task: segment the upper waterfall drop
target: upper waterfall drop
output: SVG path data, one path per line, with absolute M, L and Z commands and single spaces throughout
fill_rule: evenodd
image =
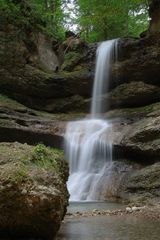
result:
M 103 95 L 107 92 L 109 83 L 110 71 L 111 65 L 116 54 L 117 40 L 112 40 L 101 43 L 97 50 L 96 72 L 95 75 L 93 91 L 93 95 L 91 107 L 91 118 L 79 121 L 69 122 L 66 129 L 65 140 L 65 149 L 66 157 L 69 161 L 70 174 L 68 184 L 68 188 L 70 195 L 70 201 L 79 201 L 83 200 L 87 201 L 96 200 L 103 200 L 105 194 L 107 190 L 110 191 L 110 183 L 112 160 L 112 142 L 110 137 L 111 135 L 111 123 L 109 123 L 105 120 L 100 119 L 101 114 L 105 109 L 103 105 Z
M 92 95 L 91 112 L 91 117 L 94 118 L 101 114 L 105 109 L 106 108 L 106 104 L 103 103 L 103 94 L 107 93 L 108 91 L 110 76 L 110 70 L 112 63 L 115 59 L 117 56 L 117 40 L 110 40 L 101 43 L 97 50 L 96 65 L 95 75 L 93 89 Z

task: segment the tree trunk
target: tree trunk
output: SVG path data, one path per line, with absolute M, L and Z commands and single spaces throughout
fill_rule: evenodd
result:
M 160 32 L 160 0 L 152 0 L 152 2 L 149 7 L 149 17 L 151 18 L 150 23 L 149 32 L 150 34 L 158 32 Z
M 45 7 L 46 11 L 48 8 L 48 0 L 44 0 Z

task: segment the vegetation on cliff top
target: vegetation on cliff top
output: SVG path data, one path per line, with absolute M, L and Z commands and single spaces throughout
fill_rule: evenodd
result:
M 78 24 L 83 37 L 88 40 L 92 42 L 96 41 L 100 41 L 112 38 L 115 38 L 127 36 L 138 37 L 140 33 L 147 29 L 148 25 L 148 7 L 149 1 L 145 0 L 117 0 L 119 1 L 111 0 L 98 0 L 100 1 L 95 0 L 89 1 L 91 0 L 77 0 L 78 16 L 77 21 L 78 19 Z
M 138 37 L 141 32 L 147 29 L 148 23 L 148 6 L 150 2 L 149 0 L 117 0 L 119 1 L 111 0 L 61 0 L 0 0 L 0 21 L 6 21 L 17 26 L 21 35 L 25 29 L 25 31 L 40 30 L 48 34 L 58 38 L 63 39 L 65 34 L 65 31 L 70 29 L 74 31 L 83 38 L 91 42 L 105 40 L 103 39 L 115 38 L 123 36 L 131 36 Z
M 48 1 L 46 0 L 1 0 L 0 3 L 0 21 L 3 22 L 10 23 L 15 25 L 19 31 L 20 35 L 21 35 L 25 32 L 38 31 L 42 31 L 48 35 L 58 38 L 62 39 L 64 36 L 64 28 L 63 23 L 64 13 L 61 7 L 61 0 Z

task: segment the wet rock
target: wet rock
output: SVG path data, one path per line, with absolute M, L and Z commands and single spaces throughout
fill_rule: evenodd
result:
M 132 213 L 132 208 L 128 207 L 126 207 L 126 212 Z

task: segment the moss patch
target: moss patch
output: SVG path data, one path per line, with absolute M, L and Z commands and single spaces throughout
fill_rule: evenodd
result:
M 14 183 L 15 182 L 21 182 L 25 180 L 30 180 L 30 171 L 32 168 L 32 176 L 35 168 L 35 172 L 38 169 L 43 169 L 53 173 L 58 177 L 60 178 L 60 179 L 64 177 L 63 173 L 61 171 L 62 165 L 67 164 L 63 161 L 64 157 L 63 151 L 56 149 L 48 147 L 46 147 L 42 144 L 38 144 L 38 145 L 34 147 L 26 144 L 12 143 L 1 143 L 0 146 L 0 178 L 1 180 Z M 32 178 L 34 178 L 33 175 Z
M 65 56 L 65 60 L 62 66 L 62 70 L 71 70 L 69 69 L 73 67 L 80 61 L 81 57 L 80 53 L 75 51 L 70 51 L 72 52 L 68 52 Z
M 15 109 L 13 110 L 20 109 L 26 109 L 28 108 L 18 102 L 12 99 L 11 99 L 4 95 L 0 94 L 0 107 L 5 107 Z

